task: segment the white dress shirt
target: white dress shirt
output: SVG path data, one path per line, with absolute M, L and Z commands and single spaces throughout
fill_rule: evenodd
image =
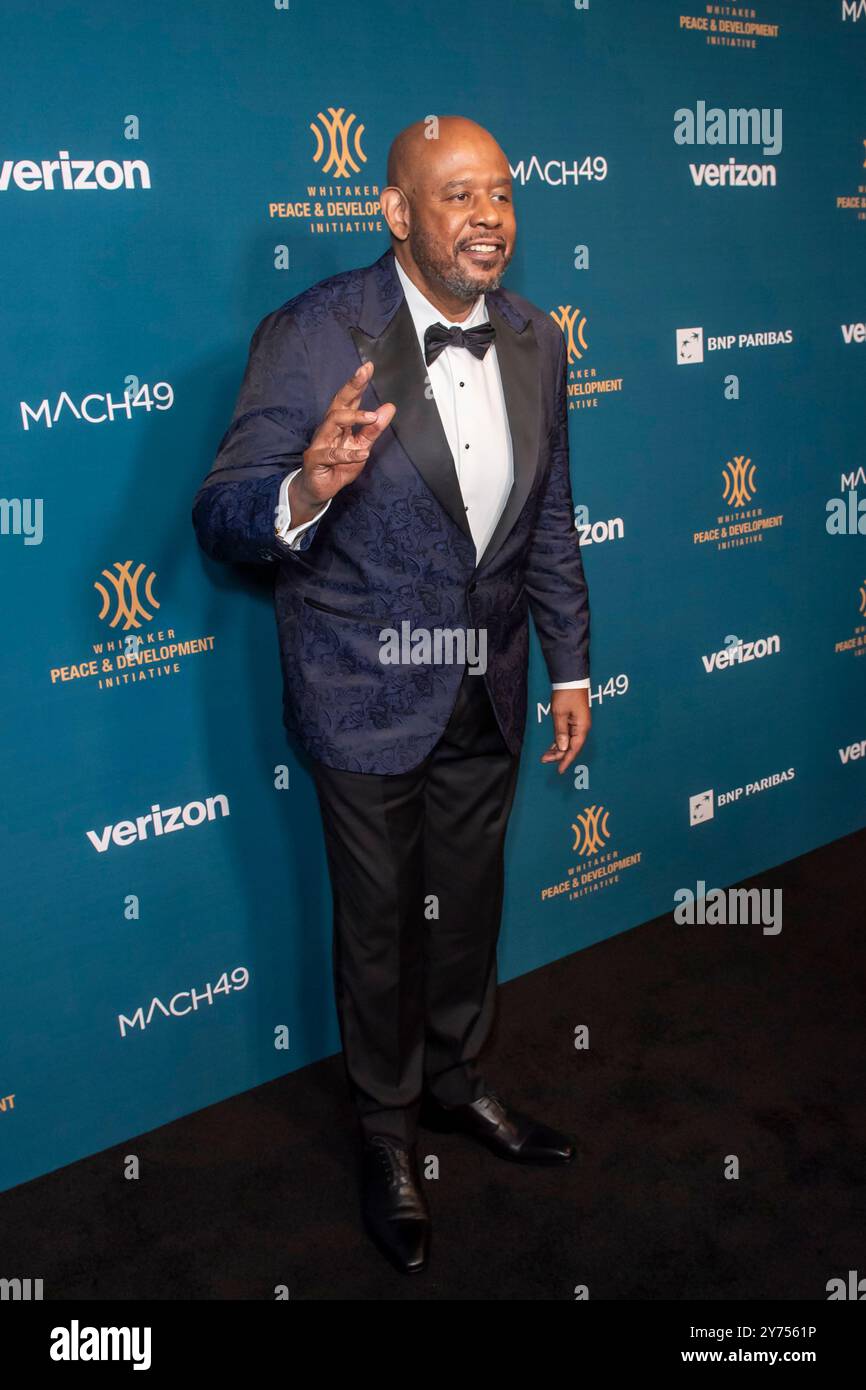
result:
M 454 463 L 477 556 L 482 556 L 505 506 L 513 484 L 513 452 L 505 401 L 494 341 L 481 359 L 464 347 L 447 345 L 426 370 Z M 448 319 L 421 293 L 395 258 L 395 263 L 416 331 L 423 362 L 425 329 L 437 322 L 466 329 L 489 321 L 484 295 L 480 293 L 469 315 L 458 323 Z M 292 528 L 288 486 L 299 470 L 295 470 L 284 479 L 279 498 L 281 523 L 276 534 L 295 549 L 302 532 L 322 519 L 330 501 L 310 521 Z M 552 689 L 589 688 L 589 678 L 554 684 Z

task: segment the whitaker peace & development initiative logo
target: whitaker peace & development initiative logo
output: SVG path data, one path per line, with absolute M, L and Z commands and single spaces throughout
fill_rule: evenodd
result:
M 633 851 L 627 854 L 610 845 L 612 837 L 610 809 L 602 804 L 593 804 L 577 812 L 570 828 L 572 840 L 571 851 L 579 856 L 577 861 L 566 868 L 559 882 L 546 886 L 540 890 L 541 902 L 556 900 L 561 897 L 573 902 L 591 893 L 610 888 L 619 882 L 622 872 L 639 864 L 642 859 L 642 851 Z
M 49 673 L 52 685 L 62 687 L 85 682 L 100 690 L 115 690 L 121 687 L 151 682 L 178 674 L 188 658 L 214 650 L 214 635 L 204 635 L 180 640 L 173 626 L 151 627 L 161 606 L 155 592 L 156 574 L 144 564 L 126 560 L 104 568 L 93 586 L 99 598 L 98 620 L 118 636 L 90 643 L 90 652 L 52 666 Z
M 853 193 L 837 194 L 835 202 L 838 211 L 854 213 L 854 220 L 866 221 L 866 182 L 863 178 L 862 170 L 866 170 L 866 138 L 862 138 L 859 159 L 860 178 Z
M 866 623 L 857 623 L 851 635 L 836 642 L 833 648 L 836 654 L 851 652 L 856 656 L 863 656 L 866 651 Z M 866 618 L 866 578 L 859 586 L 856 599 L 857 610 L 861 617 Z
M 763 541 L 767 533 L 780 530 L 784 522 L 783 513 L 767 513 L 762 505 L 752 505 L 758 493 L 757 465 L 749 455 L 731 455 L 721 469 L 721 499 L 731 509 L 717 515 L 700 529 L 693 531 L 693 545 L 714 544 L 717 551 L 728 551 Z
M 366 128 L 355 113 L 347 112 L 346 107 L 328 107 L 326 111 L 320 111 L 308 125 L 313 137 L 312 162 L 325 182 L 308 184 L 300 197 L 276 199 L 267 205 L 270 219 L 287 219 L 303 224 L 311 235 L 381 232 L 383 228 L 378 184 L 357 181 L 368 159 L 361 142 Z
M 561 305 L 548 313 L 564 334 L 567 354 L 567 374 L 566 395 L 569 410 L 598 406 L 599 396 L 622 393 L 623 377 L 599 375 L 596 366 L 585 361 L 589 350 L 587 338 L 587 316 L 581 308 L 569 305 Z
M 780 26 L 773 20 L 761 19 L 755 5 L 744 7 L 705 5 L 703 14 L 678 14 L 679 31 L 688 31 L 703 36 L 705 45 L 718 48 L 743 49 L 756 49 L 761 41 L 771 41 L 779 38 Z

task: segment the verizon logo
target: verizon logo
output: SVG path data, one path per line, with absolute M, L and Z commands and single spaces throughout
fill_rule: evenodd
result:
M 846 344 L 866 342 L 866 323 L 862 322 L 846 324 L 840 325 L 843 340 Z
M 765 657 L 780 651 L 780 638 L 777 634 L 750 641 L 744 641 L 734 636 L 727 637 L 725 647 L 701 658 L 705 671 L 709 673 Z
M 0 162 L 0 192 L 7 192 L 11 185 L 24 192 L 45 191 L 91 191 L 96 190 L 111 191 L 121 188 L 136 188 L 149 189 L 151 185 L 149 165 L 142 159 L 111 160 L 73 159 L 66 150 L 60 150 L 56 159 L 41 160 L 23 159 L 5 159 Z
M 192 801 L 186 805 L 163 809 L 157 804 L 151 807 L 150 812 L 133 820 L 124 820 L 112 825 L 106 825 L 101 832 L 89 829 L 85 834 L 97 852 L 105 853 L 112 844 L 123 847 L 138 841 L 147 840 L 151 834 L 154 838 L 187 828 L 191 828 L 230 814 L 228 798 L 223 793 L 200 801 Z
M 721 164 L 714 163 L 688 164 L 694 186 L 723 187 L 775 187 L 777 183 L 777 169 L 774 165 L 749 164 L 737 162 L 732 156 L 727 163 Z
M 843 749 L 841 748 L 837 750 L 841 761 L 843 765 L 853 760 L 857 760 L 866 756 L 866 738 L 857 743 L 852 744 Z

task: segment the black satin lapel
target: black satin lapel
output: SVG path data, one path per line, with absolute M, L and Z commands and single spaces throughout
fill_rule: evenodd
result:
M 370 388 L 380 404 L 390 402 L 397 406 L 391 427 L 403 449 L 440 504 L 471 541 L 471 534 L 453 459 L 427 376 L 426 369 L 410 311 L 405 299 L 378 337 L 371 337 L 358 327 L 352 327 L 350 331 L 362 361 L 371 360 L 375 366 Z
M 539 349 L 532 322 L 528 321 L 522 332 L 517 332 L 502 316 L 488 298 L 488 314 L 496 329 L 495 345 L 511 435 L 514 469 L 514 481 L 504 509 L 484 552 L 478 563 L 479 568 L 490 561 L 513 527 L 529 495 L 538 465 L 540 414 Z

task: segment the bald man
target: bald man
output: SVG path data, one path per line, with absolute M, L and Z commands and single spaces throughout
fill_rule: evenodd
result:
M 215 559 L 268 563 L 274 573 L 286 727 L 311 757 L 333 892 L 334 986 L 348 1083 L 360 1124 L 361 1209 L 369 1233 L 398 1270 L 417 1273 L 429 1259 L 430 1215 L 417 1164 L 417 1124 L 462 1131 L 507 1161 L 568 1164 L 575 1156 L 574 1141 L 508 1105 L 487 1081 L 477 1061 L 493 1020 L 505 839 L 526 720 L 528 616 L 531 612 L 551 680 L 553 740 L 541 760 L 564 774 L 589 733 L 589 607 L 570 487 L 565 352 L 562 334 L 548 314 L 500 286 L 516 240 L 509 162 L 491 134 L 470 120 L 447 117 L 409 125 L 392 143 L 381 202 L 392 245 L 374 264 L 329 277 L 298 295 L 258 324 L 231 424 L 193 506 L 200 545 Z

